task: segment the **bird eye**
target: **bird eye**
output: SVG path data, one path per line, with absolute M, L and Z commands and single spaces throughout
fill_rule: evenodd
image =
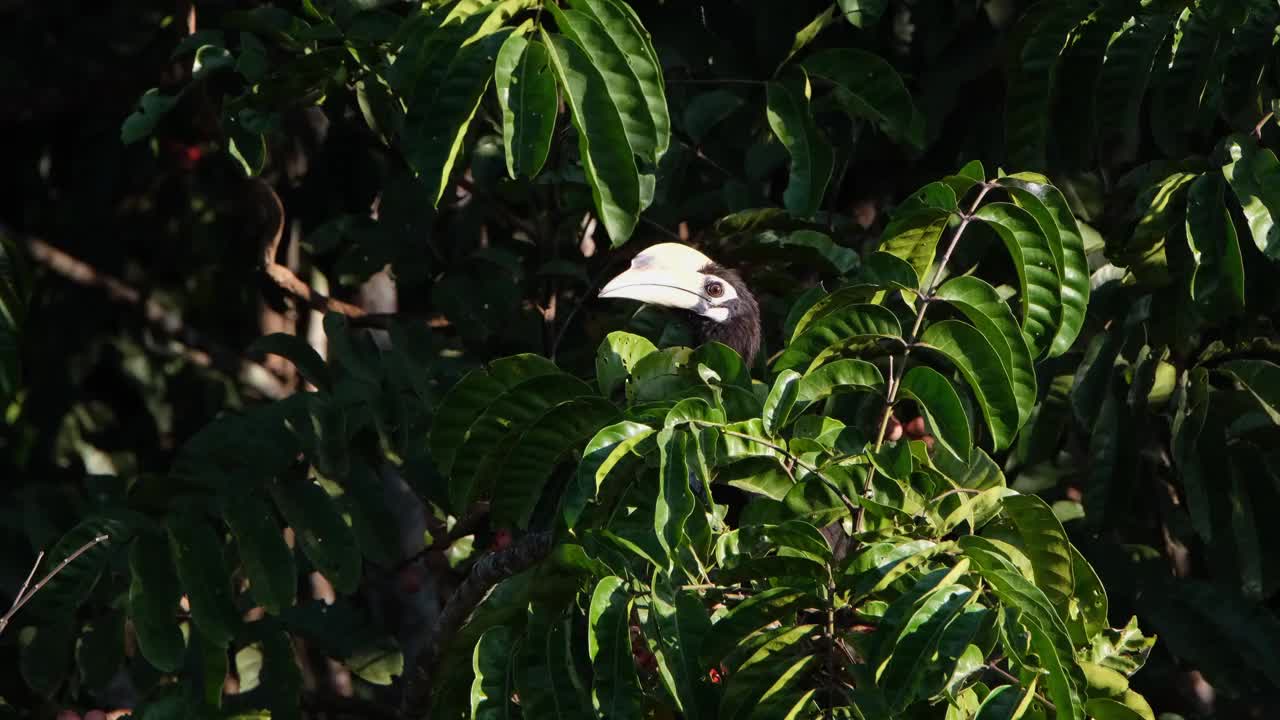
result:
M 713 298 L 718 298 L 724 295 L 724 288 L 722 283 L 714 281 L 706 283 L 705 290 L 708 295 Z

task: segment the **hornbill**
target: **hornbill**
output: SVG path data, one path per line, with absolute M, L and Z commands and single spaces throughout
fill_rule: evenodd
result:
M 750 368 L 760 347 L 761 325 L 758 304 L 737 273 L 716 263 L 699 251 L 679 243 L 662 243 L 647 248 L 634 258 L 629 269 L 614 278 L 599 293 L 599 297 L 631 299 L 684 311 L 689 314 L 699 344 L 716 340 L 735 350 Z M 689 486 L 696 497 L 709 502 L 695 473 L 690 471 Z
M 699 344 L 716 340 L 735 350 L 750 368 L 760 347 L 761 325 L 758 304 L 737 272 L 716 263 L 699 251 L 679 243 L 662 243 L 647 248 L 634 258 L 629 269 L 617 276 L 601 289 L 599 297 L 631 299 L 685 311 L 690 315 Z

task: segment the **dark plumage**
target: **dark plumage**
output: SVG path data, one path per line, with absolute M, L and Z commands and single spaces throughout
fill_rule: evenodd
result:
M 738 297 L 725 304 L 729 309 L 729 319 L 723 322 L 718 322 L 691 312 L 699 343 L 714 341 L 719 342 L 735 350 L 744 360 L 748 367 L 752 366 L 761 344 L 761 323 L 758 303 L 737 272 L 717 264 L 713 263 L 702 268 L 700 272 L 722 278 L 735 287 Z
M 679 243 L 663 243 L 646 248 L 634 258 L 630 268 L 610 281 L 600 292 L 601 298 L 625 298 L 684 311 L 692 317 L 698 343 L 717 341 L 733 349 L 740 354 L 748 366 L 752 365 L 760 347 L 761 329 L 759 306 L 748 287 L 736 271 L 718 264 L 697 250 Z

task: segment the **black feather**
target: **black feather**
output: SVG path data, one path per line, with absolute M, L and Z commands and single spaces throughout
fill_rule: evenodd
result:
M 737 294 L 737 298 L 725 304 L 729 311 L 729 318 L 724 322 L 718 322 L 695 314 L 695 325 L 699 343 L 714 341 L 719 342 L 735 350 L 744 360 L 748 367 L 752 366 L 761 344 L 761 321 L 758 303 L 737 272 L 714 263 L 703 267 L 699 272 L 720 277 L 733 286 Z

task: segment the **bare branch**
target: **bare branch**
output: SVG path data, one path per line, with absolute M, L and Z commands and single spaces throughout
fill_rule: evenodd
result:
M 187 347 L 182 354 L 187 360 L 200 367 L 220 369 L 266 397 L 276 399 L 287 396 L 290 391 L 278 378 L 262 365 L 242 358 L 186 325 L 178 313 L 165 307 L 155 300 L 145 297 L 141 291 L 108 274 L 101 272 L 84 262 L 42 240 L 30 237 L 25 244 L 32 258 L 57 274 L 79 285 L 103 290 L 111 300 L 140 308 L 148 324 Z
M 550 553 L 553 545 L 552 534 L 545 531 L 530 533 L 505 549 L 483 557 L 473 566 L 469 575 L 455 591 L 441 612 L 414 669 L 409 676 L 404 699 L 404 713 L 410 717 L 426 717 L 429 712 L 429 693 L 441 652 L 448 647 L 473 611 L 499 582 L 533 567 Z
M 9 610 L 0 619 L 0 634 L 4 631 L 16 613 L 40 591 L 46 584 L 87 551 L 99 544 L 108 540 L 109 535 L 103 534 L 97 536 L 74 551 L 32 587 L 28 592 L 27 588 L 45 554 L 42 550 L 39 554 L 27 578 Z

